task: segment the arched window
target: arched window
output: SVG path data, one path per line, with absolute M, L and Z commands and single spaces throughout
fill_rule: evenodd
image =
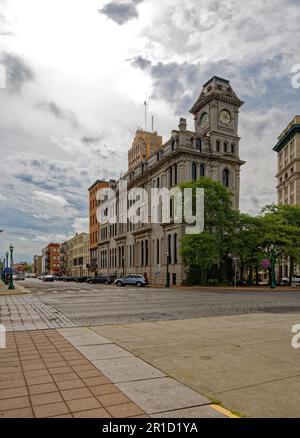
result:
M 200 138 L 197 138 L 196 141 L 196 150 L 199 152 L 203 151 L 202 150 L 202 142 Z
M 200 177 L 205 177 L 205 166 L 206 165 L 202 164 L 200 166 Z
M 192 163 L 192 180 L 195 181 L 197 180 L 197 167 L 196 163 Z
M 224 169 L 223 172 L 223 176 L 222 181 L 223 179 L 223 185 L 228 188 L 229 186 L 229 181 L 230 173 L 228 169 Z

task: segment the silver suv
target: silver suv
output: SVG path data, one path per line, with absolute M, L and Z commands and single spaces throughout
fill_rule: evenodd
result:
M 122 278 L 116 279 L 114 283 L 116 285 L 119 287 L 130 285 L 132 286 L 133 285 L 139 287 L 145 287 L 147 284 L 147 282 L 144 276 L 140 275 L 129 275 Z

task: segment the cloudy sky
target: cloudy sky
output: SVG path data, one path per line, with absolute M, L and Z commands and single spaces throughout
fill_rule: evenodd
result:
M 278 135 L 295 114 L 299 114 L 300 89 L 292 88 L 292 67 L 300 63 L 300 4 L 298 0 L 248 0 L 247 5 L 239 0 L 187 0 L 105 0 L 0 0 L 0 63 L 6 67 L 8 87 L 0 90 L 0 229 L 6 229 L 0 237 L 0 258 L 11 240 L 16 248 L 16 259 L 29 259 L 50 241 L 61 241 L 76 232 L 87 231 L 87 188 L 98 178 L 118 178 L 126 168 L 127 152 L 136 128 L 143 125 L 143 101 L 148 100 L 150 112 L 155 116 L 155 127 L 167 140 L 171 130 L 177 127 L 180 116 L 188 117 L 189 129 L 193 129 L 193 118 L 187 114 L 201 90 L 202 84 L 215 74 L 229 79 L 240 98 L 246 102 L 240 116 L 241 158 L 247 161 L 242 172 L 241 209 L 251 213 L 257 213 L 262 206 L 275 200 L 275 155 L 272 150 Z

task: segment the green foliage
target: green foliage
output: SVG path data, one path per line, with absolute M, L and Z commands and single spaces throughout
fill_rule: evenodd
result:
M 263 259 L 270 258 L 271 248 L 274 247 L 277 260 L 282 255 L 289 257 L 295 262 L 300 262 L 300 206 L 279 206 L 273 205 L 265 207 L 260 215 L 255 217 L 232 210 L 231 195 L 223 185 L 208 178 L 200 178 L 199 180 L 179 186 L 182 190 L 186 188 L 205 188 L 205 222 L 204 233 L 197 235 L 185 235 L 181 242 L 181 254 L 188 271 L 193 277 L 194 282 L 196 277 L 202 282 L 207 283 L 209 274 L 213 278 L 218 277 L 219 282 L 232 281 L 232 257 L 238 257 L 242 278 L 247 270 L 250 282 L 252 278 L 252 270 L 261 270 L 261 263 Z

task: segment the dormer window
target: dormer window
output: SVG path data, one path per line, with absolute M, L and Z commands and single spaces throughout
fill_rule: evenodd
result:
M 202 152 L 202 140 L 199 138 L 197 138 L 196 141 L 196 149 L 198 152 Z
M 157 161 L 160 161 L 160 154 L 161 153 L 157 152 L 156 157 L 157 157 Z
M 171 147 L 172 151 L 174 151 L 176 146 L 176 141 L 174 140 L 173 139 Z

